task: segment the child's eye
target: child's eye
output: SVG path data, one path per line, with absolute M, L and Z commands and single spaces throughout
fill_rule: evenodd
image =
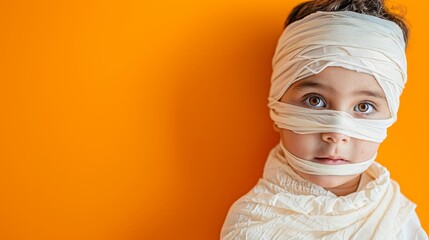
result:
M 326 104 L 322 97 L 317 96 L 313 95 L 308 97 L 304 99 L 305 104 L 311 107 L 316 108 L 326 107 Z
M 357 104 L 354 109 L 354 111 L 365 114 L 371 114 L 376 110 L 373 104 L 367 102 L 363 102 L 358 104 Z

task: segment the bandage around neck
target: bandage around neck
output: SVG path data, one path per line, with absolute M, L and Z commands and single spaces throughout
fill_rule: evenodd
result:
M 295 169 L 301 172 L 314 175 L 323 175 L 344 176 L 360 174 L 367 170 L 376 159 L 376 154 L 370 159 L 363 162 L 355 163 L 349 163 L 334 165 L 323 164 L 319 163 L 309 160 L 301 159 L 294 155 L 285 148 L 281 142 L 280 143 L 281 148 L 285 156 L 287 163 Z

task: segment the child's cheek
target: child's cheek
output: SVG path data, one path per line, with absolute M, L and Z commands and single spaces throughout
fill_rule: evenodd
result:
M 286 129 L 281 129 L 280 133 L 283 145 L 293 154 L 298 157 L 305 159 L 309 159 L 314 157 L 314 153 L 318 146 L 317 142 L 320 138 L 319 134 L 298 134 Z
M 359 151 L 356 151 L 355 162 L 362 162 L 367 160 L 374 156 L 378 150 L 380 143 L 371 142 L 362 140 L 354 139 L 355 143 L 354 145 L 356 145 L 353 147 Z

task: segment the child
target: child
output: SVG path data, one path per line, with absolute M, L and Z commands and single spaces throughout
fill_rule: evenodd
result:
M 221 234 L 222 239 L 428 239 L 415 212 L 415 205 L 400 193 L 398 184 L 390 179 L 388 170 L 375 161 L 379 144 L 386 138 L 386 129 L 396 121 L 400 95 L 407 79 L 405 48 L 408 32 L 403 20 L 387 11 L 382 0 L 343 1 L 339 0 L 316 0 L 303 3 L 294 8 L 287 21 L 285 30 L 279 40 L 273 60 L 273 70 L 269 101 L 270 115 L 281 138 L 280 143 L 271 150 L 264 169 L 263 177 L 252 190 L 233 204 L 224 223 Z

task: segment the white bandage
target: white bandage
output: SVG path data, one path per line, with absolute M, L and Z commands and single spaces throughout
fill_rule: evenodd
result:
M 376 142 L 382 142 L 386 136 L 387 128 L 396 121 L 399 104 L 399 99 L 407 79 L 407 69 L 405 51 L 405 44 L 402 31 L 394 22 L 367 15 L 346 11 L 337 12 L 317 12 L 309 15 L 289 25 L 284 31 L 279 40 L 273 60 L 273 71 L 269 99 L 270 116 L 278 127 L 289 129 L 299 134 L 329 132 L 339 132 L 355 138 Z M 391 115 L 390 119 L 357 119 L 347 113 L 333 110 L 313 110 L 290 105 L 279 101 L 287 89 L 294 83 L 308 76 L 319 73 L 329 66 L 335 66 L 373 75 L 385 93 Z M 351 168 L 350 173 L 355 168 L 353 164 L 346 164 L 343 168 Z M 331 165 L 323 165 L 327 168 L 338 168 Z
M 330 175 L 343 176 L 350 175 L 359 174 L 363 172 L 369 168 L 371 164 L 375 161 L 377 154 L 376 154 L 370 159 L 363 162 L 346 164 L 330 165 L 323 164 L 308 160 L 302 159 L 294 155 L 285 148 L 281 142 L 280 145 L 289 165 L 290 165 L 295 169 L 297 169 L 304 173 L 315 175 Z
M 281 102 L 276 102 L 271 105 L 275 108 L 270 113 L 271 117 L 279 128 L 283 128 L 291 130 L 296 133 L 303 134 L 329 132 L 335 132 L 344 134 L 348 136 L 369 141 L 378 142 L 382 142 L 386 137 L 386 129 L 393 124 L 393 118 L 385 119 L 364 119 L 356 118 L 346 112 L 325 109 L 321 110 L 317 110 L 295 106 Z

